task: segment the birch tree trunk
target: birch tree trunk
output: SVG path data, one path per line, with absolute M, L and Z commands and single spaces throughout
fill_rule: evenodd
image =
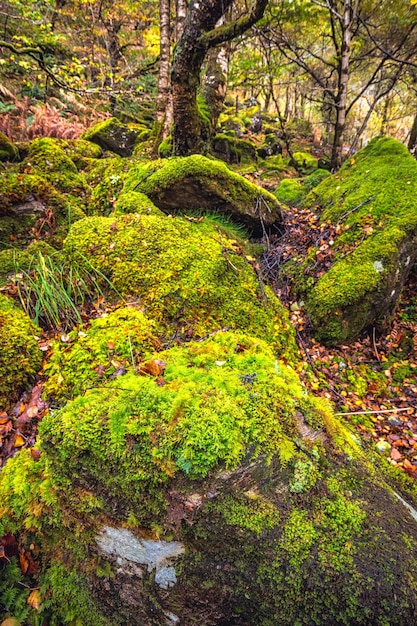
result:
M 161 139 L 165 123 L 166 112 L 170 94 L 170 61 L 171 39 L 170 0 L 159 0 L 160 22 L 160 55 L 157 94 L 156 107 L 156 117 L 154 129 L 155 139 L 155 145 L 157 145 Z

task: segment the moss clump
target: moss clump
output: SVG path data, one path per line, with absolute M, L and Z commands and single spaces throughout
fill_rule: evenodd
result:
M 53 346 L 53 353 L 43 373 L 47 378 L 43 392 L 58 399 L 74 397 L 97 385 L 101 386 L 107 381 L 123 374 L 129 370 L 139 370 L 140 363 L 144 360 L 146 355 L 159 347 L 159 343 L 153 334 L 153 326 L 140 311 L 133 308 L 120 308 L 107 316 L 93 320 L 89 329 L 79 327 L 70 332 L 66 343 L 56 341 Z
M 58 145 L 73 162 L 76 166 L 78 170 L 82 170 L 88 167 L 92 159 L 100 159 L 103 153 L 103 152 L 100 146 L 96 144 L 83 139 L 67 140 L 59 139 L 61 140 L 56 140 Z
M 42 138 L 33 140 L 30 146 L 29 153 L 21 167 L 22 172 L 31 174 L 40 175 L 45 178 L 57 189 L 63 192 L 72 194 L 77 197 L 81 197 L 88 196 L 89 190 L 83 178 L 79 173 L 76 166 L 69 156 L 62 149 L 59 140 L 48 138 Z
M 4 133 L 0 132 L 0 161 L 17 161 L 19 158 L 19 153 L 18 149 L 12 142 Z
M 229 214 L 235 219 L 262 234 L 261 215 L 266 227 L 280 221 L 280 207 L 275 197 L 268 192 L 258 187 L 241 176 L 229 170 L 225 164 L 199 155 L 189 156 L 150 162 L 133 166 L 126 177 L 124 191 L 139 191 L 144 193 L 161 209 L 171 212 L 179 209 L 188 210 L 204 209 Z
M 122 193 L 118 198 L 114 206 L 114 215 L 123 215 L 132 213 L 136 214 L 153 215 L 157 215 L 165 218 L 165 214 L 157 208 L 151 200 L 144 194 L 140 192 L 132 191 L 130 192 Z
M 219 133 L 212 139 L 212 146 L 214 155 L 219 158 L 229 163 L 251 162 L 256 161 L 257 157 L 256 147 L 252 142 L 234 136 L 230 136 L 225 133 Z
M 307 198 L 310 205 L 314 203 L 321 212 L 321 219 L 339 226 L 339 234 L 333 247 L 335 261 L 332 267 L 321 277 L 308 295 L 306 304 L 318 337 L 328 343 L 348 342 L 356 338 L 361 331 L 371 324 L 381 324 L 391 315 L 416 255 L 417 227 L 417 164 L 402 144 L 390 138 L 376 138 L 363 150 L 346 162 L 338 174 L 325 179 Z
M 298 206 L 302 201 L 305 195 L 303 187 L 299 179 L 283 179 L 275 191 L 274 194 L 278 200 L 282 202 L 291 206 Z
M 85 140 L 98 144 L 104 150 L 108 150 L 124 157 L 130 156 L 132 154 L 136 139 L 138 135 L 138 131 L 122 123 L 117 118 L 113 117 L 101 122 L 95 124 L 84 133 L 81 138 Z
M 159 158 L 168 158 L 172 156 L 173 152 L 173 148 L 172 137 L 168 137 L 161 142 L 158 148 L 158 154 Z
M 298 170 L 303 173 L 309 173 L 318 168 L 318 159 L 313 156 L 309 153 L 301 152 L 294 152 L 292 156 L 294 162 Z
M 36 374 L 40 368 L 42 360 L 42 354 L 38 347 L 37 341 L 40 331 L 30 319 L 19 309 L 15 307 L 11 299 L 0 295 L 0 369 L 1 373 L 0 388 L 0 409 L 9 408 L 17 400 L 19 395 L 34 379 Z
M 273 352 L 264 341 L 232 333 L 221 333 L 203 342 L 190 343 L 158 354 L 158 363 L 164 362 L 163 385 L 156 376 L 127 374 L 104 389 L 93 390 L 69 404 L 58 413 L 45 417 L 41 425 L 43 445 L 58 475 L 81 476 L 107 498 L 119 498 L 119 506 L 139 508 L 143 515 L 149 516 L 149 496 L 156 485 L 164 483 L 178 473 L 183 473 L 191 479 L 197 479 L 220 467 L 235 469 L 250 448 L 252 455 L 271 459 L 276 453 L 285 465 L 297 454 L 294 444 L 298 432 L 295 412 L 305 394 L 294 371 L 276 360 Z
M 87 258 L 93 267 L 107 277 L 122 296 L 131 295 L 138 298 L 148 317 L 156 322 L 163 333 L 175 329 L 179 335 L 204 336 L 212 331 L 227 327 L 245 330 L 250 333 L 268 339 L 281 354 L 293 355 L 297 351 L 286 311 L 267 287 L 263 287 L 249 260 L 245 257 L 236 241 L 229 238 L 214 225 L 205 220 L 195 223 L 182 218 L 162 218 L 151 215 L 128 215 L 117 218 L 87 218 L 73 228 L 65 243 L 65 250 L 82 264 Z

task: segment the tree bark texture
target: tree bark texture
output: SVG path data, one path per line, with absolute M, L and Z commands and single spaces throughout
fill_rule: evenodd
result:
M 226 42 L 243 33 L 261 18 L 269 0 L 257 0 L 247 14 L 242 18 L 216 28 L 216 24 L 232 4 L 234 0 L 191 0 L 182 35 L 177 45 L 172 67 L 171 80 L 174 116 L 173 142 L 175 155 L 183 156 L 203 151 L 204 144 L 207 140 L 197 104 L 197 93 L 200 82 L 200 74 L 203 62 L 209 49 L 219 44 Z
M 159 137 L 164 125 L 166 110 L 170 92 L 170 48 L 171 44 L 170 27 L 170 0 L 160 0 L 159 4 L 160 18 L 160 54 L 159 67 L 158 84 L 156 106 L 156 132 Z

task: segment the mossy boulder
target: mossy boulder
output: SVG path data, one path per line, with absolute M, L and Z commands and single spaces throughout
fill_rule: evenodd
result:
M 114 215 L 122 215 L 131 213 L 165 216 L 163 212 L 155 206 L 153 202 L 143 193 L 135 191 L 129 191 L 131 192 L 122 193 L 118 198 L 114 206 Z
M 361 331 L 372 325 L 384 326 L 394 310 L 403 286 L 417 256 L 417 164 L 404 145 L 391 138 L 376 138 L 365 148 L 346 162 L 338 174 L 325 179 L 307 198 L 308 205 L 320 211 L 322 221 L 327 221 L 336 226 L 339 233 L 333 245 L 334 253 L 334 264 L 317 282 L 308 294 L 307 308 L 318 338 L 330 344 L 348 342 L 356 339 Z
M 42 360 L 42 354 L 38 346 L 38 339 L 41 331 L 27 316 L 24 312 L 16 307 L 11 299 L 0 294 L 0 369 L 1 373 L 0 384 L 0 410 L 9 409 L 18 398 L 20 393 L 33 382 L 36 374 L 40 368 Z
M 263 228 L 268 228 L 281 223 L 281 208 L 274 196 L 235 173 L 230 171 L 224 163 L 198 155 L 159 160 L 132 166 L 126 178 L 124 191 L 139 191 L 145 193 L 162 211 L 173 212 L 180 210 L 205 210 L 229 215 L 233 220 L 248 227 L 255 236 L 263 236 Z
M 55 245 L 60 245 L 68 230 L 71 223 L 85 216 L 84 210 L 85 206 L 83 200 L 70 194 L 65 195 L 53 186 L 45 177 L 34 174 L 21 174 L 13 172 L 3 172 L 0 176 L 0 249 L 12 246 L 21 247 L 36 238 L 45 237 Z
M 279 352 L 289 354 L 296 352 L 293 334 L 286 311 L 267 286 L 263 285 L 252 264 L 254 259 L 244 253 L 241 243 L 227 234 L 227 228 L 219 228 L 207 218 L 193 223 L 182 217 L 175 218 L 133 214 L 120 217 L 91 217 L 74 224 L 64 246 L 65 251 L 82 264 L 86 260 L 107 279 L 121 296 L 131 296 L 138 301 L 148 317 L 158 324 L 161 332 L 175 332 L 180 336 L 202 336 L 225 327 L 244 329 L 255 335 L 268 338 Z
M 6 134 L 0 132 L 0 161 L 15 161 L 19 160 L 19 153 L 18 149 L 12 141 L 8 138 Z
M 116 201 L 122 190 L 127 173 L 131 165 L 130 160 L 119 157 L 108 157 L 92 162 L 85 174 L 87 182 L 92 187 L 92 192 L 87 211 L 88 215 L 107 215 L 113 211 Z
M 318 168 L 318 159 L 309 153 L 305 152 L 294 152 L 292 155 L 293 162 L 297 168 L 297 170 L 304 174 L 307 174 Z
M 79 171 L 86 169 L 89 165 L 92 159 L 100 159 L 103 154 L 103 150 L 99 145 L 84 139 L 67 140 L 61 139 L 56 141 L 58 141 L 60 147 L 76 166 Z
M 224 133 L 219 133 L 212 139 L 212 152 L 215 157 L 229 163 L 237 163 L 256 160 L 257 153 L 255 145 L 251 142 L 247 140 L 241 139 L 235 136 L 230 136 Z
M 96 124 L 90 128 L 82 135 L 82 139 L 98 144 L 104 150 L 108 150 L 117 154 L 123 157 L 131 156 L 133 151 L 136 140 L 139 133 L 138 130 L 120 122 L 117 118 L 113 117 Z
M 400 626 L 414 622 L 417 597 L 417 522 L 372 466 L 349 430 L 333 416 L 328 404 L 307 394 L 294 370 L 278 360 L 268 343 L 244 334 L 223 331 L 202 342 L 193 342 L 156 353 L 153 363 L 158 371 L 131 372 L 80 396 L 43 419 L 37 453 L 25 450 L 7 463 L 0 476 L 0 535 L 19 532 L 20 553 L 42 565 L 24 577 L 13 556 L 4 571 L 0 592 L 15 591 L 9 610 L 16 616 L 18 607 L 25 607 L 25 621 L 34 624 L 40 615 L 48 621 L 86 626 L 193 624 L 271 626 L 327 624 L 338 626 Z M 32 589 L 37 588 L 38 609 L 27 600 Z
M 21 166 L 22 173 L 39 175 L 47 179 L 49 183 L 62 192 L 71 194 L 77 197 L 88 197 L 90 191 L 83 177 L 79 173 L 74 161 L 68 156 L 62 147 L 61 140 L 50 138 L 41 138 L 32 141 L 29 148 L 28 155 L 23 162 Z

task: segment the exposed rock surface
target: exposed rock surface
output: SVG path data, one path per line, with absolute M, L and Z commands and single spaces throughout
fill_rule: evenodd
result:
M 115 153 L 123 157 L 129 157 L 133 152 L 134 146 L 139 133 L 137 129 L 129 127 L 121 122 L 116 118 L 112 117 L 91 127 L 83 134 L 82 138 L 97 144 L 102 148 Z

